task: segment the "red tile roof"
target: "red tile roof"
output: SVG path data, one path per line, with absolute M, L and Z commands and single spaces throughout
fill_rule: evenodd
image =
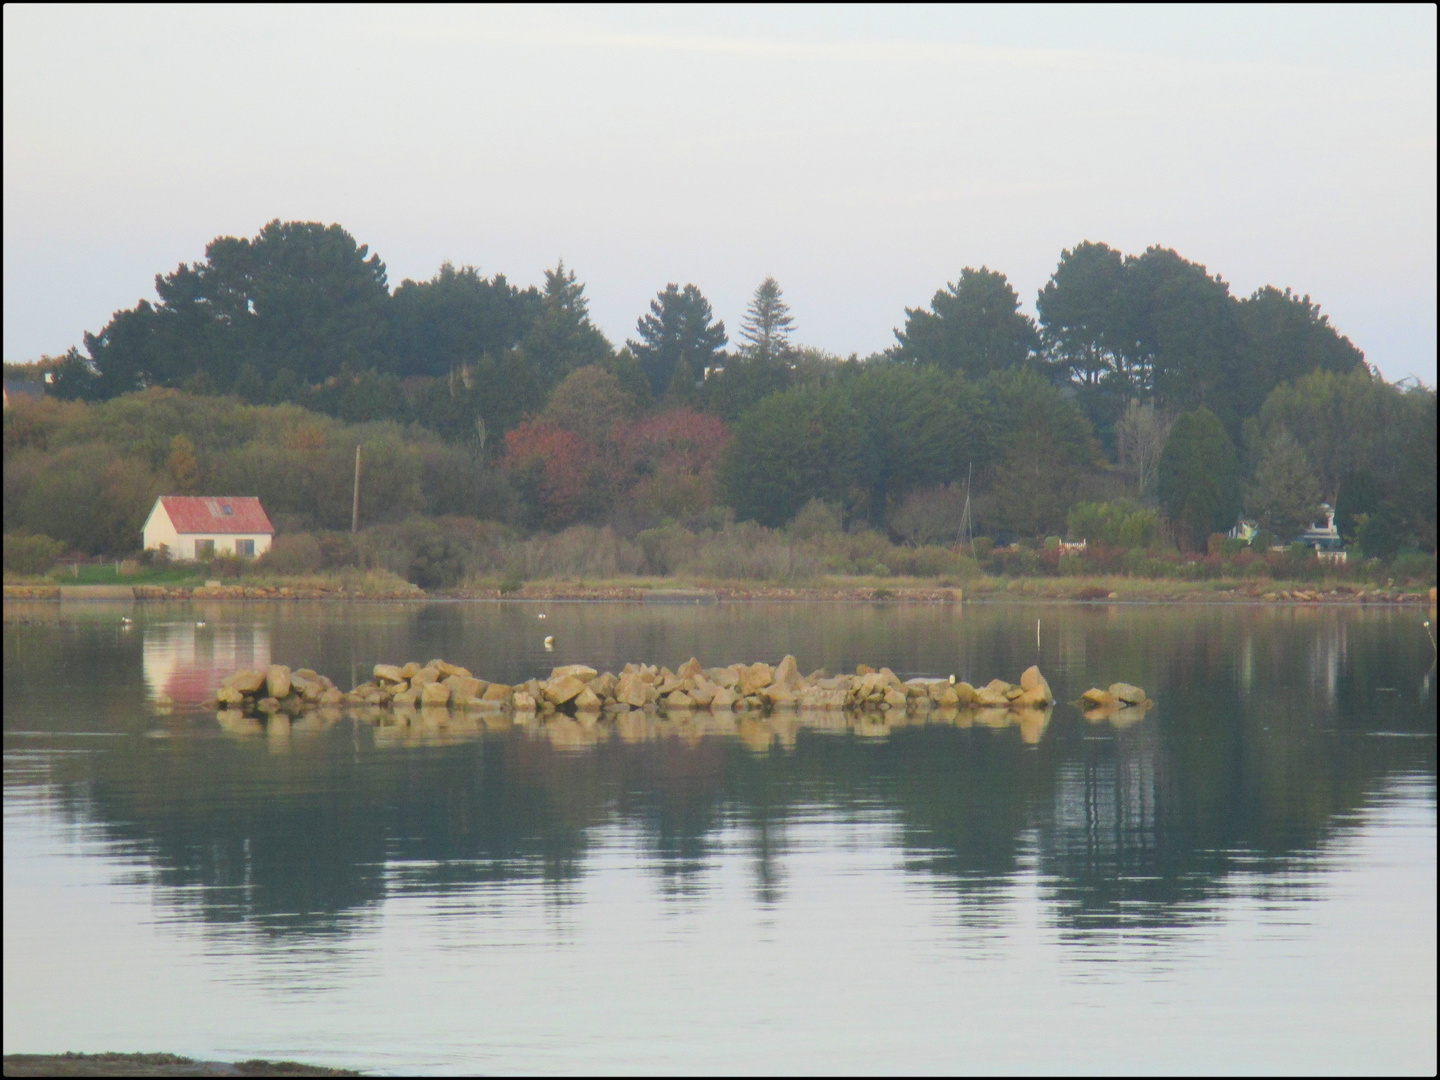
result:
M 160 501 L 177 533 L 213 533 L 217 534 L 242 533 L 273 534 L 274 530 L 257 497 L 201 497 L 161 496 Z

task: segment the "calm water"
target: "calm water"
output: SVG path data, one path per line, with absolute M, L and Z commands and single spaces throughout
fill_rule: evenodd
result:
M 477 602 L 392 605 L 143 605 L 130 611 L 6 604 L 4 631 L 4 1050 L 148 1049 L 221 1057 L 286 1056 L 381 1071 L 1421 1072 L 1436 1070 L 1436 672 L 1419 613 L 1347 608 L 752 604 L 688 607 Z M 662 722 L 586 731 L 577 724 L 374 728 L 360 723 L 296 724 L 286 738 L 226 729 L 193 703 L 233 667 L 271 660 L 314 667 L 347 686 L 376 662 L 443 657 L 510 683 L 567 662 L 778 660 L 787 651 L 807 670 L 887 663 L 900 673 L 1012 679 L 1037 658 L 1060 699 L 1121 679 L 1143 685 L 1158 704 L 1143 720 L 1118 729 L 1060 705 L 1044 726 Z

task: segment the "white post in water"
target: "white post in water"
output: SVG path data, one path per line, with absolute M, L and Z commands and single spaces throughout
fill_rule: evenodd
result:
M 1037 618 L 1036 632 L 1037 652 L 1039 651 L 1041 642 L 1040 629 L 1041 619 Z
M 361 448 L 358 444 L 356 450 L 354 485 L 352 508 L 352 534 L 356 533 L 358 528 L 359 489 L 361 465 Z

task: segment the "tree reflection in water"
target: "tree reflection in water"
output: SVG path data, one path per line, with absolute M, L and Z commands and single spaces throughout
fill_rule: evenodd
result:
M 908 870 L 953 893 L 964 917 L 984 924 L 1006 881 L 1033 865 L 1063 934 L 1077 943 L 1207 920 L 1228 889 L 1255 889 L 1318 852 L 1334 825 L 1398 776 L 1435 777 L 1435 701 L 1419 678 L 1431 658 L 1426 639 L 1406 640 L 1387 613 L 1272 613 L 1074 610 L 1045 616 L 1057 636 L 1056 691 L 1073 696 L 1081 679 L 1132 676 L 1160 703 L 1150 714 L 1087 716 L 1069 705 L 1031 715 L 937 710 L 922 718 L 830 713 L 578 717 L 516 725 L 507 715 L 422 712 L 408 728 L 358 722 L 335 709 L 268 730 L 235 714 L 153 713 L 145 692 L 209 677 L 220 653 L 319 656 L 339 681 L 377 656 L 446 655 L 456 625 L 427 626 L 422 610 L 378 610 L 338 627 L 332 617 L 210 612 L 211 645 L 183 629 L 129 636 L 109 624 L 12 619 L 7 606 L 4 697 L 6 732 L 141 731 L 158 724 L 170 739 L 112 738 L 82 754 L 52 754 L 42 770 L 6 767 L 6 793 L 39 786 L 50 803 L 144 863 L 163 903 L 204 922 L 239 923 L 273 935 L 350 930 L 395 892 L 448 893 L 510 881 L 543 881 L 564 904 L 608 830 L 627 829 L 640 836 L 663 891 L 697 897 L 709 889 L 724 847 L 739 835 L 762 906 L 784 901 L 791 830 L 798 822 L 880 820 L 893 830 Z M 948 655 L 1003 676 L 1027 663 L 1024 610 L 987 612 L 953 630 Z M 907 612 L 878 627 L 844 612 L 828 615 L 832 654 L 801 658 L 838 665 L 891 632 L 911 673 L 944 670 L 905 634 L 938 632 Z M 656 637 L 653 613 L 621 608 L 609 618 L 636 620 L 625 648 Z M 525 656 L 497 656 L 509 678 Z M 1376 686 L 1407 686 L 1404 693 L 1376 695 Z

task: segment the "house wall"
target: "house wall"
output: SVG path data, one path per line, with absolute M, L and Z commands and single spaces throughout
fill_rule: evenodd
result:
M 168 515 L 158 500 L 143 526 L 143 547 L 148 550 L 166 547 L 173 558 L 193 557 L 193 545 L 188 554 L 182 554 L 178 547 L 178 535 Z
M 195 559 L 195 541 L 208 539 L 215 540 L 215 554 L 235 554 L 235 541 L 249 539 L 254 541 L 254 555 L 257 557 L 270 549 L 272 538 L 270 534 L 246 534 L 185 533 L 176 535 L 176 540 L 171 547 L 171 558 L 186 560 Z

